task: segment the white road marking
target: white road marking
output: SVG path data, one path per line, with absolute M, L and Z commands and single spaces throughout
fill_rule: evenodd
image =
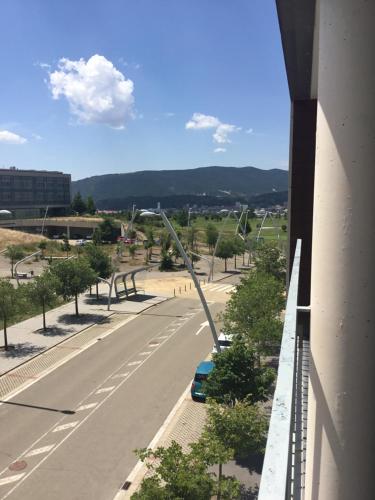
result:
M 145 356 L 151 354 L 152 351 L 145 351 L 138 354 L 141 356 Z
M 73 350 L 72 353 L 67 356 L 52 366 L 41 372 L 36 376 L 38 377 L 27 382 L 17 389 L 9 394 L 0 402 L 0 406 L 22 392 L 26 389 L 46 376 L 78 355 L 92 346 L 97 344 L 97 338 L 89 342 L 82 347 L 76 350 Z M 114 327 L 101 336 L 102 339 L 113 333 L 121 328 L 126 324 L 138 317 L 137 315 L 130 316 L 120 323 L 119 323 Z M 95 324 L 88 328 L 95 328 L 98 324 Z M 58 348 L 58 345 L 50 349 Z M 88 330 L 83 330 L 86 332 Z
M 138 365 L 143 362 L 141 361 L 135 361 L 128 363 L 127 366 L 133 366 Z
M 76 411 L 83 411 L 88 409 L 93 408 L 99 403 L 95 402 L 93 403 L 91 403 L 84 405 L 79 406 Z
M 56 444 L 51 444 L 53 445 L 49 445 L 31 450 L 30 452 L 25 455 L 25 457 L 29 457 L 45 453 L 51 450 L 55 445 Z
M 157 337 L 157 339 L 165 339 L 169 337 L 169 335 L 165 335 Z
M 112 379 L 114 379 L 126 377 L 129 375 L 129 372 L 124 372 L 126 373 L 119 373 L 112 376 Z
M 69 423 L 60 425 L 56 427 L 51 431 L 53 432 L 57 432 L 72 428 L 76 426 L 79 422 L 80 421 L 74 421 Z
M 98 390 L 97 390 L 95 394 L 99 394 L 108 392 L 112 391 L 115 387 L 116 386 L 112 386 L 108 387 L 105 387 Z
M 10 496 L 19 486 L 25 482 L 27 478 L 41 466 L 65 441 L 99 409 L 113 394 L 107 394 L 105 398 L 82 419 L 75 427 L 71 429 L 55 447 L 46 454 L 29 472 L 20 474 L 16 476 L 9 476 L 17 479 L 11 480 L 15 482 L 20 478 L 20 482 L 13 486 L 1 499 L 4 500 Z M 158 439 L 162 433 L 172 418 L 180 403 L 187 394 L 190 389 L 190 382 L 184 394 L 174 408 L 155 437 L 150 443 L 149 448 L 155 442 L 157 437 Z M 51 428 L 47 430 L 44 434 L 34 441 L 34 443 L 21 454 L 18 459 L 20 459 L 40 441 L 51 432 L 55 431 L 52 426 Z M 127 380 L 127 378 L 134 374 L 148 358 L 146 358 L 140 362 L 132 372 L 130 372 L 126 378 L 124 373 L 124 379 L 114 388 L 116 392 Z M 162 341 L 160 344 L 148 347 L 155 347 L 155 349 L 150 356 L 165 344 Z M 82 399 L 82 403 L 95 393 L 95 389 Z M 115 374 L 113 371 L 100 385 L 112 378 Z M 9 469 L 6 466 L 0 473 L 1 475 Z M 127 364 L 127 360 L 119 367 L 116 370 L 120 369 Z M 47 375 L 53 369 L 49 369 L 43 376 Z M 16 394 L 12 394 L 7 400 L 12 398 Z M 213 304 L 214 302 L 208 300 L 208 304 Z M 134 318 L 129 318 L 126 322 L 130 321 L 131 319 L 135 319 L 136 315 Z M 166 336 L 166 340 L 172 337 L 170 336 Z M 92 344 L 84 347 L 84 350 Z M 67 417 L 62 417 L 60 421 L 61 421 Z M 0 482 L 5 480 L 8 478 L 3 478 Z M 122 327 L 118 324 L 118 328 Z M 202 310 L 200 307 L 198 311 Z M 20 389 L 17 393 L 22 391 Z
M 202 330 L 207 326 L 209 326 L 209 322 L 208 321 L 204 321 L 206 322 L 201 323 L 201 325 L 199 329 L 198 330 L 195 335 L 197 335 L 195 336 L 199 335 Z
M 0 479 L 0 486 L 2 485 L 11 483 L 17 481 L 22 478 L 25 474 L 26 473 L 21 473 L 15 475 L 6 477 L 2 479 Z

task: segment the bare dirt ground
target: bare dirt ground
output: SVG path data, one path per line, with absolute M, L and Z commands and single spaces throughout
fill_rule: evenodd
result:
M 23 245 L 36 244 L 43 240 L 47 240 L 47 238 L 39 235 L 31 234 L 20 231 L 14 230 L 12 229 L 0 228 L 0 251 L 4 249 L 10 245 Z

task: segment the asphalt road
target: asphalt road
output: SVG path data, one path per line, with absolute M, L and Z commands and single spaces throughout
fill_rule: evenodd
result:
M 213 343 L 208 327 L 196 335 L 205 318 L 199 301 L 193 298 L 171 300 L 149 310 L 55 370 L 10 400 L 0 405 L 0 499 L 71 500 L 112 500 L 137 461 L 133 450 L 149 444 L 193 376 L 195 367 L 211 350 Z M 209 306 L 214 315 L 224 308 L 224 303 L 214 303 Z

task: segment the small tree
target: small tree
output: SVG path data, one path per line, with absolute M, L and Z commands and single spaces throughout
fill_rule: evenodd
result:
M 208 223 L 206 229 L 206 241 L 208 246 L 209 252 L 213 253 L 212 252 L 216 244 L 217 239 L 219 234 L 217 229 L 215 225 L 211 223 Z
M 71 250 L 71 246 L 69 242 L 68 238 L 66 234 L 64 234 L 63 237 L 63 241 L 61 244 L 61 250 L 66 252 L 66 256 L 68 257 Z
M 95 283 L 97 279 L 97 275 L 85 258 L 79 257 L 81 258 L 75 259 L 65 260 L 54 264 L 51 268 L 51 272 L 58 278 L 57 294 L 62 296 L 66 301 L 74 297 L 75 301 L 75 311 L 77 316 L 79 315 L 78 304 L 78 295 L 87 290 L 87 288 Z
M 27 293 L 27 298 L 34 304 L 42 307 L 43 323 L 43 330 L 46 331 L 46 306 L 52 306 L 56 304 L 57 300 L 56 290 L 57 290 L 59 284 L 57 278 L 50 270 L 45 270 L 43 274 L 37 277 L 29 284 L 25 285 Z
M 85 213 L 87 208 L 85 203 L 80 193 L 81 192 L 77 192 L 73 198 L 71 205 L 72 210 L 80 215 Z
M 182 227 L 186 227 L 188 224 L 188 212 L 185 210 L 180 210 L 175 214 L 174 218 L 178 224 Z
M 207 416 L 204 429 L 204 434 L 209 439 L 215 439 L 220 442 L 224 448 L 233 450 L 233 455 L 238 458 L 245 458 L 253 453 L 260 453 L 264 451 L 266 440 L 268 424 L 264 411 L 260 406 L 252 404 L 246 400 L 237 402 L 235 406 L 220 405 L 213 400 L 208 400 L 207 409 Z
M 173 262 L 171 257 L 169 253 L 164 251 L 162 251 L 162 256 L 161 261 L 159 266 L 159 270 L 162 271 L 167 271 L 173 269 Z
M 45 240 L 41 240 L 38 245 L 38 248 L 41 250 L 42 254 L 43 259 L 45 256 L 45 251 L 47 247 L 47 241 Z
M 102 232 L 100 228 L 101 227 L 98 227 L 94 229 L 92 239 L 94 245 L 100 245 L 102 242 Z
M 227 272 L 227 260 L 228 258 L 232 258 L 234 254 L 234 246 L 232 241 L 228 239 L 221 239 L 218 244 L 216 252 L 216 256 L 220 258 L 220 259 L 224 259 L 225 265 L 225 272 Z
M 261 367 L 258 363 L 258 357 L 255 349 L 244 342 L 240 340 L 236 339 L 230 349 L 223 350 L 222 352 L 213 355 L 215 366 L 204 385 L 205 394 L 220 403 L 225 403 L 233 406 L 237 401 L 246 399 L 252 403 L 266 400 L 270 392 L 275 376 L 273 369 Z
M 130 257 L 132 258 L 130 259 L 134 259 L 136 254 L 137 246 L 138 245 L 132 244 L 128 247 Z
M 112 243 L 116 241 L 118 233 L 117 227 L 111 218 L 106 217 L 99 225 L 98 227 L 100 231 L 101 239 L 104 241 L 108 241 Z
M 243 278 L 228 302 L 223 316 L 224 328 L 226 332 L 243 337 L 248 343 L 252 343 L 256 347 L 265 346 L 274 340 L 281 331 L 281 324 L 278 318 L 285 304 L 284 290 L 283 283 L 271 275 L 260 272 L 256 270 L 252 270 Z M 276 335 L 275 327 L 280 332 Z
M 24 251 L 20 246 L 16 245 L 9 245 L 6 250 L 5 255 L 6 257 L 10 259 L 11 265 L 11 277 L 14 278 L 14 265 L 25 256 L 25 252 Z
M 87 212 L 88 214 L 93 215 L 96 213 L 96 208 L 95 203 L 92 196 L 88 196 L 86 204 Z
M 105 279 L 110 277 L 113 271 L 113 268 L 110 256 L 104 252 L 101 248 L 93 244 L 89 244 L 84 247 L 84 252 L 88 262 L 90 266 L 95 272 L 97 276 Z M 96 283 L 96 296 L 99 300 L 98 285 L 99 281 L 97 278 Z
M 245 243 L 241 237 L 237 236 L 236 236 L 232 243 L 233 252 L 235 260 L 235 270 L 237 267 L 237 256 L 244 255 L 245 251 Z
M 258 246 L 255 257 L 255 264 L 258 271 L 270 274 L 280 281 L 285 282 L 286 272 L 286 260 L 283 254 L 275 242 L 268 242 Z
M 160 245 L 163 251 L 168 251 L 170 248 L 172 243 L 172 239 L 170 234 L 169 233 L 165 228 L 160 234 Z
M 4 349 L 8 351 L 7 325 L 9 320 L 17 313 L 18 305 L 18 296 L 17 291 L 14 287 L 8 280 L 4 279 L 0 279 L 0 317 L 3 322 L 4 345 Z
M 151 476 L 143 479 L 139 491 L 132 495 L 132 500 L 165 500 L 170 499 L 199 500 L 209 500 L 212 496 L 215 490 L 215 482 L 212 474 L 207 471 L 207 464 L 203 456 L 193 449 L 190 453 L 183 453 L 182 448 L 178 443 L 172 440 L 172 444 L 167 448 L 159 447 L 155 450 L 148 449 L 136 450 L 138 456 L 152 472 Z

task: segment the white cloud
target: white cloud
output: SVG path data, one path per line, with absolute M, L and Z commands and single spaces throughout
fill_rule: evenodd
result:
M 43 139 L 42 136 L 38 135 L 40 134 L 33 134 L 35 133 L 31 134 L 34 139 L 39 141 Z
M 205 115 L 200 113 L 194 113 L 190 121 L 187 122 L 185 126 L 186 129 L 194 129 L 192 130 L 204 129 L 217 128 L 221 123 L 219 119 L 215 117 L 209 115 Z
M 246 130 L 245 133 L 248 134 L 253 135 L 254 131 L 253 128 L 250 128 Z
M 60 59 L 58 69 L 50 74 L 50 83 L 53 99 L 58 99 L 62 96 L 66 98 L 69 104 L 71 113 L 77 117 L 81 123 L 93 123 L 106 124 L 115 128 L 123 128 L 126 121 L 134 117 L 133 109 L 134 99 L 133 93 L 134 85 L 132 81 L 128 79 L 118 70 L 114 66 L 111 61 L 107 60 L 104 56 L 95 55 L 86 61 L 82 58 L 78 61 L 73 61 L 66 58 Z
M 173 112 L 168 112 L 164 113 L 164 115 L 166 118 L 170 118 L 175 116 L 175 113 Z
M 192 117 L 185 125 L 186 129 L 196 130 L 209 129 L 216 129 L 213 134 L 213 138 L 214 142 L 221 144 L 230 143 L 229 134 L 241 130 L 241 128 L 234 125 L 222 123 L 217 117 L 206 115 L 199 113 L 194 113 Z
M 15 133 L 5 130 L 0 130 L 0 142 L 10 144 L 23 144 L 27 142 L 27 139 Z
M 223 153 L 227 151 L 226 148 L 219 147 L 214 149 L 214 153 Z

